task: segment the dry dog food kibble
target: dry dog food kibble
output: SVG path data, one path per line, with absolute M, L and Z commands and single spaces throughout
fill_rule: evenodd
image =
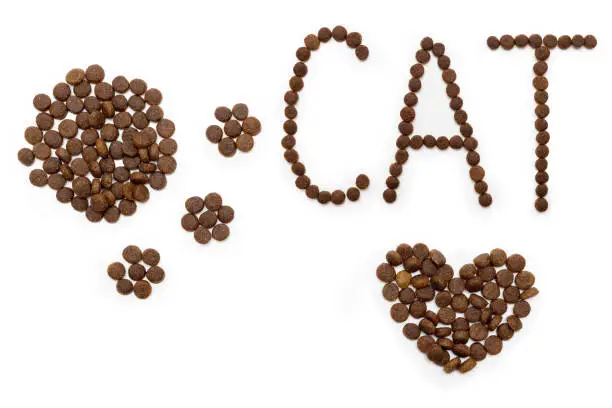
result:
M 211 143 L 218 144 L 218 149 L 221 155 L 228 157 L 234 156 L 237 150 L 243 152 L 248 152 L 252 150 L 254 146 L 254 137 L 260 133 L 261 129 L 261 123 L 257 118 L 249 115 L 249 109 L 247 105 L 243 103 L 237 103 L 231 110 L 226 107 L 218 107 L 215 111 L 214 115 L 216 119 L 223 123 L 223 127 L 216 125 L 209 126 L 206 131 L 206 137 Z
M 109 265 L 107 269 L 107 273 L 110 278 L 116 281 L 116 290 L 123 295 L 128 295 L 133 292 L 135 296 L 141 299 L 146 299 L 151 295 L 152 289 L 150 283 L 156 284 L 162 282 L 165 277 L 165 271 L 158 265 L 161 257 L 158 251 L 150 248 L 143 251 L 138 247 L 134 245 L 130 245 L 125 248 L 122 253 L 123 259 L 129 263 L 127 270 L 128 279 L 126 276 L 126 266 L 120 262 L 114 262 Z
M 228 238 L 230 234 L 230 230 L 227 225 L 234 219 L 234 211 L 232 207 L 224 204 L 221 196 L 217 193 L 210 193 L 203 198 L 195 196 L 186 200 L 185 205 L 188 213 L 183 216 L 181 220 L 181 225 L 186 231 L 193 232 L 195 241 L 201 244 L 207 244 L 212 239 L 222 241 Z
M 446 264 L 446 258 L 442 253 L 423 244 L 410 245 L 403 244 L 386 253 L 386 261 L 378 266 L 376 272 L 377 278 L 385 283 L 382 292 L 384 299 L 394 303 L 390 309 L 391 318 L 397 323 L 404 323 L 403 333 L 409 340 L 417 340 L 417 348 L 427 355 L 428 359 L 444 368 L 447 373 L 455 371 L 466 373 L 476 367 L 476 362 L 484 360 L 486 356 L 499 354 L 502 350 L 504 341 L 509 341 L 522 326 L 521 320 L 530 314 L 531 308 L 526 300 L 536 295 L 535 275 L 524 270 L 526 263 L 523 256 L 516 254 L 507 256 L 505 251 L 498 249 L 476 256 L 473 262 L 462 267 L 458 277 L 454 277 L 453 268 Z M 433 300 L 438 309 L 429 309 L 428 303 Z
M 332 30 L 324 26 L 318 31 L 318 35 L 310 34 L 305 37 L 304 41 L 305 47 L 300 47 L 296 53 L 299 62 L 294 65 L 293 76 L 289 81 L 290 91 L 286 92 L 285 97 L 286 106 L 285 113 L 287 119 L 283 126 L 286 136 L 282 139 L 281 144 L 286 150 L 284 156 L 286 161 L 290 163 L 292 172 L 297 176 L 295 184 L 298 189 L 304 190 L 307 197 L 322 204 L 332 203 L 336 205 L 342 205 L 347 199 L 352 202 L 357 201 L 360 197 L 360 189 L 367 188 L 367 184 L 364 186 L 350 187 L 345 191 L 337 189 L 332 192 L 321 189 L 316 185 L 312 184 L 310 178 L 305 174 L 306 169 L 303 163 L 299 162 L 299 155 L 295 149 L 295 136 L 298 128 L 295 118 L 299 115 L 295 106 L 299 98 L 298 94 L 303 88 L 304 82 L 303 77 L 307 76 L 308 70 L 306 63 L 310 58 L 312 53 L 320 48 L 321 43 L 326 43 L 332 38 L 339 42 L 345 42 L 348 47 L 354 50 L 356 57 L 363 62 L 369 55 L 369 49 L 362 42 L 362 34 L 355 32 L 348 32 L 343 26 L 337 26 Z M 248 117 L 243 124 L 244 133 L 249 133 L 244 127 L 249 119 Z M 367 179 L 366 175 L 360 177 Z
M 117 222 L 121 215 L 129 216 L 135 213 L 138 203 L 146 202 L 149 198 L 148 184 L 155 190 L 162 190 L 166 184 L 166 175 L 175 172 L 177 164 L 173 156 L 178 151 L 176 141 L 172 139 L 175 129 L 174 123 L 165 117 L 160 105 L 163 96 L 159 90 L 148 87 L 145 81 L 138 79 L 129 82 L 125 77 L 119 76 L 113 79 L 111 83 L 105 82 L 105 71 L 98 65 L 92 65 L 85 70 L 73 69 L 66 74 L 66 83 L 58 83 L 54 88 L 51 97 L 44 94 L 37 95 L 32 102 L 39 112 L 36 118 L 36 126 L 27 127 L 24 135 L 31 148 L 21 149 L 18 154 L 18 160 L 29 167 L 37 159 L 42 161 L 42 170 L 38 169 L 30 173 L 30 181 L 37 186 L 49 184 L 52 189 L 57 190 L 58 201 L 71 204 L 78 211 L 84 212 L 88 220 L 97 222 L 103 219 L 110 223 Z M 163 139 L 158 142 L 158 134 Z

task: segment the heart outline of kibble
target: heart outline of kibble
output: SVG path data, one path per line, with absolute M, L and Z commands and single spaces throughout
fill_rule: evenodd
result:
M 458 277 L 441 252 L 420 243 L 415 245 L 401 244 L 394 250 L 387 252 L 386 261 L 378 266 L 376 272 L 378 279 L 384 282 L 383 297 L 394 303 L 390 310 L 392 320 L 403 324 L 410 318 L 418 320 L 418 324 L 407 322 L 403 328 L 403 333 L 408 339 L 417 341 L 417 347 L 433 362 L 443 367 L 446 374 L 457 370 L 462 373 L 470 371 L 488 355 L 498 355 L 502 350 L 504 341 L 510 340 L 516 331 L 522 328 L 521 318 L 527 317 L 531 310 L 528 300 L 540 292 L 534 287 L 535 275 L 525 270 L 526 262 L 523 256 L 516 254 L 507 256 L 505 251 L 497 249 L 479 255 L 461 268 Z M 438 308 L 437 313 L 428 306 L 433 301 Z

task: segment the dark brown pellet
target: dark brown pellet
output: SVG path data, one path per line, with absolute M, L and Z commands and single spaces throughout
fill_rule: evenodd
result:
M 160 255 L 158 251 L 154 249 L 147 249 L 142 252 L 142 259 L 147 265 L 152 266 L 157 266 L 160 260 Z
M 156 284 L 160 283 L 164 280 L 165 276 L 165 272 L 164 269 L 158 266 L 153 266 L 147 270 L 146 274 L 146 278 L 147 278 L 149 282 Z
M 135 295 L 140 299 L 145 299 L 149 297 L 152 291 L 152 288 L 149 282 L 144 280 L 140 280 L 135 283 L 133 288 L 134 292 Z
M 221 241 L 227 239 L 230 233 L 229 227 L 228 227 L 224 224 L 219 224 L 212 228 L 212 236 L 214 240 Z
M 116 289 L 120 294 L 124 295 L 128 295 L 132 293 L 133 289 L 133 285 L 131 281 L 127 279 L 120 279 L 117 283 L 116 285 Z

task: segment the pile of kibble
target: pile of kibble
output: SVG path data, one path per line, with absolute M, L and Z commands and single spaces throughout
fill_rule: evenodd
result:
M 183 216 L 181 220 L 181 225 L 186 231 L 193 232 L 195 241 L 201 244 L 207 244 L 212 239 L 219 241 L 223 241 L 229 237 L 230 230 L 227 224 L 231 222 L 234 218 L 234 211 L 232 207 L 223 204 L 222 197 L 217 193 L 210 193 L 203 199 L 197 196 L 188 198 L 185 203 L 185 207 L 188 213 Z M 205 208 L 207 210 L 202 212 Z
M 247 105 L 242 103 L 237 103 L 231 110 L 227 107 L 223 106 L 216 108 L 214 115 L 217 120 L 224 123 L 223 128 L 217 125 L 212 125 L 207 128 L 206 135 L 209 141 L 218 145 L 219 152 L 226 157 L 230 157 L 234 156 L 237 150 L 244 152 L 249 152 L 254 146 L 254 137 L 261 132 L 261 122 L 255 117 L 249 116 L 249 110 Z
M 555 35 L 549 34 L 543 37 L 538 34 L 512 36 L 507 34 L 500 37 L 490 36 L 486 41 L 490 49 L 495 50 L 500 47 L 505 50 L 510 50 L 515 47 L 522 48 L 529 46 L 533 49 L 537 61 L 533 67 L 534 76 L 532 83 L 535 90 L 534 97 L 536 104 L 535 112 L 536 118 L 534 125 L 537 132 L 536 140 L 538 145 L 535 151 L 537 157 L 535 165 L 536 171 L 535 180 L 537 184 L 535 191 L 537 197 L 534 204 L 537 211 L 542 212 L 546 211 L 549 205 L 547 200 L 549 175 L 547 171 L 548 165 L 547 158 L 549 154 L 549 149 L 547 145 L 550 139 L 550 135 L 548 131 L 548 123 L 546 119 L 550 113 L 549 107 L 546 103 L 548 99 L 548 81 L 545 75 L 548 70 L 547 60 L 550 56 L 551 50 L 556 49 L 566 50 L 572 47 L 577 49 L 581 48 L 592 49 L 597 46 L 597 39 L 592 35 L 583 36 L 578 34 L 573 36 L 563 35 L 557 38 Z
M 496 355 L 502 351 L 503 342 L 511 339 L 516 331 L 522 328 L 522 318 L 527 317 L 531 309 L 527 300 L 539 293 L 534 286 L 536 276 L 525 270 L 526 262 L 523 256 L 517 254 L 509 256 L 500 248 L 478 256 L 472 262 L 460 268 L 459 277 L 454 277 L 453 268 L 447 264 L 444 256 L 439 250 L 430 250 L 425 244 L 417 244 L 413 247 L 407 244 L 402 244 L 386 254 L 386 262 L 379 265 L 376 272 L 379 279 L 385 283 L 382 293 L 384 298 L 393 303 L 390 311 L 392 319 L 400 324 L 410 319 L 415 321 L 404 324 L 403 333 L 408 339 L 417 341 L 417 346 L 432 362 L 443 367 L 447 373 L 457 370 L 463 373 L 471 370 L 488 355 Z M 432 300 L 438 309 L 427 307 Z
M 70 203 L 75 210 L 85 213 L 88 220 L 98 222 L 103 218 L 110 223 L 114 223 L 123 215 L 128 216 L 135 213 L 138 203 L 147 202 L 150 194 L 147 185 L 156 190 L 162 190 L 166 185 L 166 175 L 174 172 L 177 164 L 173 156 L 177 149 L 177 142 L 171 138 L 175 130 L 174 122 L 165 118 L 161 107 L 162 95 L 158 89 L 148 87 L 143 79 L 128 80 L 122 76 L 118 76 L 110 83 L 104 82 L 105 72 L 99 65 L 92 65 L 85 70 L 73 69 L 66 76 L 66 82 L 58 83 L 53 90 L 53 99 L 44 93 L 36 95 L 33 101 L 35 108 L 40 112 L 36 117 L 36 125 L 25 129 L 25 139 L 32 146 L 18 151 L 18 160 L 29 167 L 38 159 L 42 161 L 42 169 L 32 170 L 29 177 L 32 184 L 39 187 L 48 185 L 56 191 L 57 200 L 63 203 Z
M 356 186 L 351 186 L 345 191 L 337 189 L 332 192 L 320 189 L 318 185 L 312 183 L 310 177 L 306 175 L 306 167 L 300 160 L 299 152 L 295 149 L 298 126 L 295 120 L 298 114 L 296 106 L 299 99 L 299 93 L 304 89 L 304 79 L 308 72 L 307 61 L 311 58 L 311 54 L 320 48 L 321 44 L 328 43 L 332 38 L 337 42 L 345 42 L 350 49 L 354 49 L 355 56 L 362 62 L 369 57 L 369 48 L 362 43 L 362 35 L 357 32 L 348 32 L 344 26 L 335 26 L 332 31 L 326 27 L 321 28 L 317 34 L 309 34 L 304 39 L 304 46 L 297 48 L 296 55 L 298 61 L 293 68 L 293 75 L 288 82 L 290 90 L 285 93 L 284 99 L 287 105 L 285 109 L 286 120 L 283 125 L 283 129 L 286 134 L 280 142 L 285 149 L 284 158 L 291 166 L 291 170 L 296 177 L 295 184 L 298 189 L 304 190 L 307 197 L 323 204 L 331 202 L 336 205 L 341 205 L 347 200 L 354 202 L 360 198 L 360 191 L 368 187 L 369 183 L 368 177 L 362 173 L 356 179 Z
M 135 296 L 141 299 L 145 299 L 149 297 L 152 291 L 151 283 L 157 284 L 163 281 L 165 277 L 165 271 L 158 265 L 160 261 L 160 253 L 154 249 L 148 249 L 141 251 L 138 246 L 130 245 L 123 250 L 123 257 L 130 265 L 128 269 L 129 280 L 125 278 L 126 272 L 125 266 L 120 262 L 114 262 L 108 266 L 107 271 L 110 278 L 117 281 L 116 286 L 117 291 L 123 295 L 128 295 L 133 292 Z M 150 266 L 147 270 L 145 265 Z

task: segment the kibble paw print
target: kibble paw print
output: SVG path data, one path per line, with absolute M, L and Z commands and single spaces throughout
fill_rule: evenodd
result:
M 386 262 L 379 265 L 376 271 L 377 277 L 385 284 L 382 291 L 383 297 L 394 304 L 390 308 L 391 318 L 398 323 L 404 323 L 403 333 L 408 340 L 416 340 L 418 349 L 426 355 L 429 360 L 442 367 L 446 373 L 457 371 L 464 373 L 472 370 L 489 355 L 501 354 L 504 342 L 509 340 L 523 327 L 522 319 L 529 315 L 531 307 L 527 300 L 537 295 L 539 291 L 534 287 L 535 275 L 525 270 L 526 262 L 523 256 L 516 254 L 508 256 L 501 248 L 479 255 L 472 262 L 461 267 L 458 277 L 454 277 L 453 268 L 447 264 L 445 256 L 438 250 L 430 250 L 424 243 L 414 245 L 402 244 L 386 254 Z M 432 300 L 435 306 L 429 306 Z
M 232 207 L 223 204 L 223 200 L 220 194 L 216 193 L 210 193 L 204 198 L 194 196 L 187 199 L 185 205 L 187 212 L 181 219 L 181 224 L 184 230 L 193 233 L 195 241 L 201 244 L 208 244 L 212 238 L 217 241 L 224 241 L 230 236 L 230 230 L 228 225 L 234 218 L 234 211 Z

